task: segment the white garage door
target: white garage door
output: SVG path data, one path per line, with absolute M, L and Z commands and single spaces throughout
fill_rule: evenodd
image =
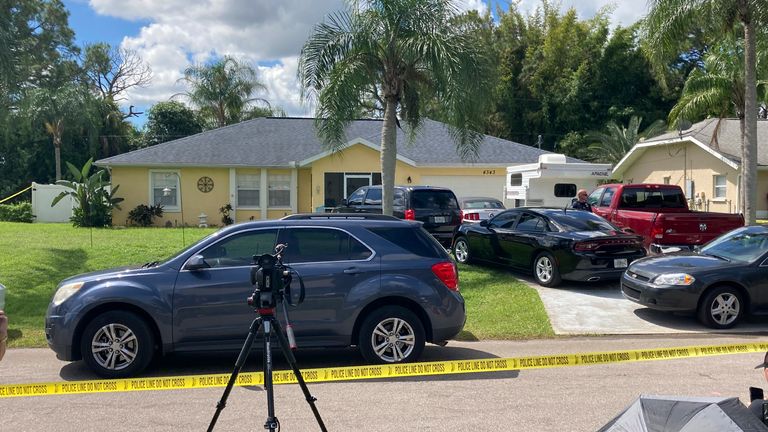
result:
M 496 176 L 421 176 L 421 184 L 425 185 L 446 187 L 452 189 L 457 197 L 470 196 L 477 196 L 492 197 L 504 201 L 504 177 Z

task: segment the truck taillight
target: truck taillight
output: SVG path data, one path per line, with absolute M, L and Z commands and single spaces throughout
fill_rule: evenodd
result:
M 445 284 L 447 288 L 453 291 L 459 291 L 458 272 L 454 263 L 450 262 L 441 262 L 433 265 L 431 268 L 433 273 Z
M 405 211 L 404 218 L 406 220 L 415 220 L 415 212 L 413 209 L 409 209 Z
M 654 224 L 651 229 L 651 233 L 650 234 L 652 239 L 662 239 L 664 234 L 664 230 L 663 226 L 655 224 Z

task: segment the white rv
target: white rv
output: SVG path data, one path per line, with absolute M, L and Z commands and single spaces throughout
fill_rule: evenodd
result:
M 542 154 L 537 163 L 507 167 L 505 194 L 508 207 L 531 206 L 555 206 L 559 207 L 569 205 L 577 190 L 582 188 L 590 191 L 595 188 L 600 180 L 606 180 L 610 178 L 612 172 L 610 164 L 581 163 L 567 162 L 566 156 L 562 154 Z M 571 197 L 562 197 L 562 190 L 573 190 Z M 555 194 L 556 184 L 560 190 L 559 197 Z

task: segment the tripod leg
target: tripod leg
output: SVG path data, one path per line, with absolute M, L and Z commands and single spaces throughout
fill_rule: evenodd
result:
M 271 325 L 276 322 L 273 316 L 268 316 L 263 320 L 264 330 L 264 337 L 263 341 L 264 347 L 264 354 L 263 358 L 264 364 L 263 368 L 264 380 L 264 386 L 267 396 L 268 417 L 263 428 L 273 432 L 278 428 L 279 422 L 275 415 L 274 404 L 273 382 L 272 371 L 271 336 Z
M 236 361 L 234 369 L 222 396 L 216 407 L 216 411 L 211 421 L 207 430 L 209 432 L 213 431 L 213 429 L 221 412 L 226 405 L 226 402 L 233 386 L 240 371 L 245 363 L 252 346 L 255 336 L 262 321 L 261 317 L 255 319 L 252 323 L 248 334 L 246 340 Z
M 275 333 L 276 333 L 282 352 L 289 364 L 311 409 L 322 432 L 326 432 L 327 430 L 315 404 L 316 398 L 311 395 L 305 382 L 302 373 L 298 367 L 297 362 L 293 353 L 289 348 L 289 344 L 287 339 L 283 332 L 282 326 L 276 318 L 273 322 L 276 329 Z

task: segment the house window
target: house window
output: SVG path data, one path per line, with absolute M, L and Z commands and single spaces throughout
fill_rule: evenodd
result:
M 519 174 L 511 174 L 510 177 L 510 186 L 522 186 L 522 174 L 518 173 Z
M 175 172 L 151 172 L 151 185 L 152 201 L 153 205 L 161 205 L 165 211 L 179 211 L 179 175 Z
M 245 207 L 260 207 L 260 174 L 237 174 L 237 206 L 242 208 Z
M 720 198 L 726 198 L 727 186 L 726 179 L 726 175 L 715 175 L 713 181 L 714 187 L 713 192 L 713 196 L 715 199 Z
M 663 184 L 667 184 L 666 185 L 670 184 L 671 180 L 671 176 L 667 176 L 663 178 Z
M 290 200 L 291 176 L 287 174 L 268 174 L 268 206 L 271 208 L 279 207 L 280 208 L 290 207 Z

